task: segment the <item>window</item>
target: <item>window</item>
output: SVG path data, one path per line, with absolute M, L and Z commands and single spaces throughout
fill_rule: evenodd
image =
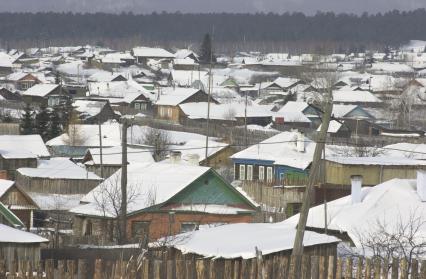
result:
M 141 104 L 139 103 L 135 103 L 134 106 L 135 109 L 140 110 L 141 108 Z
M 149 234 L 149 228 L 150 222 L 142 221 L 134 221 L 136 222 L 132 222 L 131 229 L 131 233 L 132 237 L 139 237 L 148 236 Z
M 86 218 L 83 222 L 83 235 L 86 236 L 91 236 L 92 234 L 93 226 L 91 221 L 87 219 Z
M 245 165 L 240 165 L 239 168 L 239 180 L 245 180 Z
M 262 181 L 264 180 L 264 166 L 259 166 L 259 180 Z
M 284 176 L 285 174 L 284 173 L 280 173 L 279 175 L 280 181 L 283 181 L 284 180 Z
M 247 180 L 252 181 L 253 179 L 253 165 L 247 165 Z
M 272 182 L 273 178 L 273 172 L 272 167 L 267 167 L 267 182 L 270 183 Z
M 197 223 L 189 222 L 185 223 L 182 223 L 181 226 L 181 233 L 190 232 L 194 231 L 198 229 L 198 227 Z

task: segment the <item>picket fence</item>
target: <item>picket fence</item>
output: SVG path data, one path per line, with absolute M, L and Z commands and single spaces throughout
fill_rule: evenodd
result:
M 254 279 L 288 278 L 293 279 L 329 279 L 354 278 L 358 279 L 371 278 L 378 279 L 385 278 L 398 279 L 426 279 L 426 261 L 420 261 L 414 260 L 409 263 L 405 260 L 394 259 L 390 261 L 377 259 L 348 258 L 317 256 L 306 256 L 301 257 L 301 268 L 297 276 L 294 269 L 295 257 L 281 257 L 277 256 L 266 258 L 258 257 L 254 259 L 222 260 L 201 259 L 183 260 L 164 260 L 141 258 L 125 261 L 108 261 L 98 260 L 91 266 L 84 260 L 48 260 L 35 263 L 22 261 L 13 263 L 11 270 L 6 270 L 5 261 L 0 259 L 0 279 L 39 279 L 43 278 L 50 279 L 120 279 L 205 279 L 209 278 Z

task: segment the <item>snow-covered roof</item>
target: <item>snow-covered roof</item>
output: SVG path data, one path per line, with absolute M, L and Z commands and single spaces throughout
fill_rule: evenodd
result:
M 97 72 L 88 77 L 87 80 L 89 82 L 110 82 L 119 76 L 127 77 L 126 76 L 126 74 L 122 73 L 113 72 L 115 73 L 113 73 L 105 71 L 100 71 L 98 72 Z
M 0 135 L 0 151 L 1 157 L 8 159 L 19 158 L 36 158 L 49 157 L 50 155 L 40 135 Z
M 388 156 L 401 157 L 420 160 L 426 160 L 426 144 L 404 143 L 395 143 L 397 144 L 393 144 L 385 146 L 383 148 Z
M 238 224 L 232 224 L 203 229 L 175 236 L 169 245 L 178 249 L 184 254 L 189 253 L 193 253 L 207 257 L 232 259 L 233 258 L 239 258 L 248 259 L 256 257 L 255 247 L 261 251 L 263 255 L 269 254 L 282 251 L 292 250 L 296 233 L 296 229 L 282 223 L 240 223 Z M 305 247 L 323 244 L 336 243 L 341 241 L 338 238 L 313 232 L 306 231 L 304 237 L 303 243 Z
M 347 233 L 357 247 L 361 248 L 362 238 L 378 231 L 378 222 L 385 225 L 387 232 L 391 233 L 396 232 L 398 224 L 405 225 L 410 225 L 410 218 L 421 218 L 423 221 L 426 217 L 426 203 L 421 201 L 418 195 L 417 190 L 416 180 L 402 179 L 392 179 L 376 186 L 362 188 L 361 197 L 361 202 L 357 203 L 353 203 L 350 195 L 327 203 L 327 225 L 328 229 Z M 324 204 L 310 208 L 307 223 L 307 227 L 324 229 Z M 300 215 L 298 214 L 284 221 L 284 223 L 296 226 Z M 423 238 L 426 236 L 426 224 L 423 222 L 419 229 L 419 236 Z
M 406 73 L 410 73 L 415 72 L 413 68 L 405 64 L 399 63 L 389 63 L 381 62 L 379 63 L 374 63 L 371 68 L 370 70 L 373 72 L 380 73 L 378 72 L 387 73 L 400 73 L 404 72 Z
M 6 77 L 6 80 L 13 81 L 18 81 L 27 76 L 28 75 L 34 75 L 33 73 L 21 72 L 15 72 L 11 74 Z
M 97 96 L 107 98 L 119 98 L 123 101 L 130 96 L 131 100 L 132 99 L 136 98 L 141 95 L 150 100 L 154 100 L 155 95 L 147 91 L 144 87 L 133 80 L 133 79 L 129 78 L 129 80 L 125 81 L 100 82 L 88 82 L 89 96 Z
M 74 109 L 81 114 L 91 117 L 98 115 L 100 113 L 107 103 L 107 101 L 89 100 L 75 100 L 73 104 Z
M 165 105 L 174 106 L 178 105 L 193 95 L 200 91 L 199 89 L 191 88 L 176 88 L 174 89 L 165 91 L 164 93 L 160 95 L 158 100 L 155 105 Z
M 167 201 L 209 170 L 211 168 L 190 165 L 165 163 L 160 163 L 130 164 L 127 170 L 127 181 L 128 192 L 134 193 L 134 199 L 128 205 L 127 212 L 130 213 L 141 210 L 154 205 L 160 204 Z M 121 186 L 116 182 L 121 180 L 121 169 L 108 178 L 86 195 L 81 201 L 89 204 L 81 205 L 71 210 L 72 213 L 78 214 L 114 217 L 113 208 L 106 208 L 105 213 L 99 205 L 99 200 L 107 192 L 111 192 L 115 189 Z M 113 207 L 108 202 L 106 207 Z
M 176 57 L 171 53 L 166 50 L 161 48 L 141 47 L 136 47 L 134 48 L 133 49 L 133 55 L 136 57 L 140 57 L 159 58 L 172 58 Z
M 127 147 L 127 160 L 130 164 L 135 163 L 149 163 L 154 162 L 152 155 L 150 150 L 144 149 L 139 149 Z M 116 147 L 102 148 L 102 163 L 105 165 L 121 165 L 122 161 L 122 146 L 114 146 Z M 100 148 L 90 148 L 87 152 L 91 154 L 92 160 L 84 163 L 85 165 L 89 165 L 93 164 L 100 165 Z
M 333 102 L 362 103 L 378 103 L 383 102 L 369 91 L 363 91 L 341 90 L 336 90 L 334 91 L 333 92 Z
M 53 158 L 49 160 L 39 160 L 37 168 L 21 168 L 17 169 L 17 172 L 24 176 L 33 177 L 43 178 L 58 179 L 79 179 L 102 180 L 97 175 L 77 165 L 72 162 L 67 158 Z
M 48 240 L 37 235 L 32 233 L 17 229 L 11 227 L 3 224 L 0 224 L 0 243 L 39 243 L 48 242 Z
M 216 104 L 210 103 L 210 119 L 223 120 L 235 120 L 235 118 L 245 117 L 245 105 L 240 103 Z M 207 114 L 208 102 L 195 102 L 193 103 L 188 103 L 180 104 L 179 106 L 184 113 L 191 119 L 203 119 L 207 118 Z M 257 105 L 247 105 L 247 117 L 269 117 L 274 114 L 269 107 L 265 106 Z
M 16 59 L 6 53 L 2 52 L 0 52 L 0 67 L 12 67 L 13 63 L 15 60 Z
M 185 49 L 180 49 L 176 51 L 175 56 L 176 59 L 184 59 L 188 57 L 188 56 L 195 55 L 193 56 L 197 57 L 199 56 L 192 51 L 193 50 Z
M 288 101 L 280 110 L 279 109 L 277 113 L 296 112 L 303 112 L 308 106 L 309 108 L 309 104 L 305 102 Z
M 193 139 L 189 140 L 183 144 L 173 145 L 169 146 L 171 150 L 175 149 L 181 151 L 181 159 L 183 163 L 190 163 L 191 160 L 195 155 L 199 163 L 206 159 L 205 153 L 206 141 L 199 139 Z M 214 140 L 209 140 L 208 145 L 208 149 L 207 156 L 211 156 L 219 152 L 225 148 L 229 146 L 229 144 L 218 142 Z M 166 160 L 169 161 L 169 159 Z
M 39 206 L 40 210 L 55 210 L 66 211 L 71 209 L 79 205 L 81 199 L 85 196 L 82 194 L 54 194 L 46 193 L 28 192 L 28 194 L 35 202 Z
M 2 179 L 0 179 L 0 198 L 16 183 L 13 181 Z
M 293 78 L 283 77 L 279 77 L 272 82 L 274 83 L 281 87 L 285 89 L 294 85 L 300 81 L 299 79 Z
M 331 133 L 337 133 L 340 129 L 342 127 L 342 123 L 335 120 L 331 120 L 329 124 L 328 131 L 326 132 Z M 319 132 L 321 129 L 322 124 L 317 128 L 317 132 Z
M 60 86 L 57 84 L 36 84 L 25 91 L 24 90 L 23 95 L 29 96 L 33 96 L 44 97 Z
M 253 145 L 231 156 L 232 159 L 243 159 L 258 160 L 271 161 L 275 164 L 288 166 L 304 170 L 311 164 L 316 143 L 305 137 L 304 141 L 305 145 L 305 152 L 301 152 L 297 151 L 296 144 L 298 133 L 296 132 L 283 132 L 263 141 L 259 144 Z M 328 154 L 333 154 L 331 150 Z

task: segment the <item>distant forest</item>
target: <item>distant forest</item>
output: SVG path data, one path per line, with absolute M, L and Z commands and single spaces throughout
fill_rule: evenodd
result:
M 398 46 L 412 39 L 426 39 L 426 10 L 420 9 L 408 12 L 394 11 L 382 14 L 364 14 L 359 16 L 350 14 L 318 13 L 312 16 L 307 16 L 301 13 L 273 14 L 275 13 L 243 14 L 217 13 L 213 14 L 154 13 L 147 15 L 135 15 L 130 13 L 114 14 L 30 13 L 0 13 L 0 47 L 6 48 L 15 47 L 44 47 L 56 45 L 96 44 L 109 46 L 118 49 L 123 49 L 138 45 L 189 47 L 196 49 L 205 33 L 213 33 L 213 42 L 217 52 L 240 50 L 279 51 L 299 52 L 309 50 L 318 52 L 327 50 L 336 52 L 351 51 L 368 47 L 383 50 L 385 46 Z

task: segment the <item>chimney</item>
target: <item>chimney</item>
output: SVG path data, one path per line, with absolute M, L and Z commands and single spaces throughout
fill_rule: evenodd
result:
M 352 175 L 351 178 L 351 196 L 352 204 L 360 203 L 362 201 L 361 198 L 362 179 L 362 176 L 360 175 Z
M 181 152 L 179 151 L 171 151 L 170 156 L 170 162 L 174 164 L 176 164 L 180 163 L 181 159 Z
M 299 132 L 301 133 L 298 133 L 297 138 L 296 147 L 298 152 L 305 152 L 305 137 L 303 132 Z
M 426 170 L 417 170 L 417 192 L 422 202 L 426 202 Z
M 189 154 L 187 155 L 188 159 L 188 163 L 191 165 L 197 166 L 199 165 L 199 161 L 200 157 L 198 154 Z

